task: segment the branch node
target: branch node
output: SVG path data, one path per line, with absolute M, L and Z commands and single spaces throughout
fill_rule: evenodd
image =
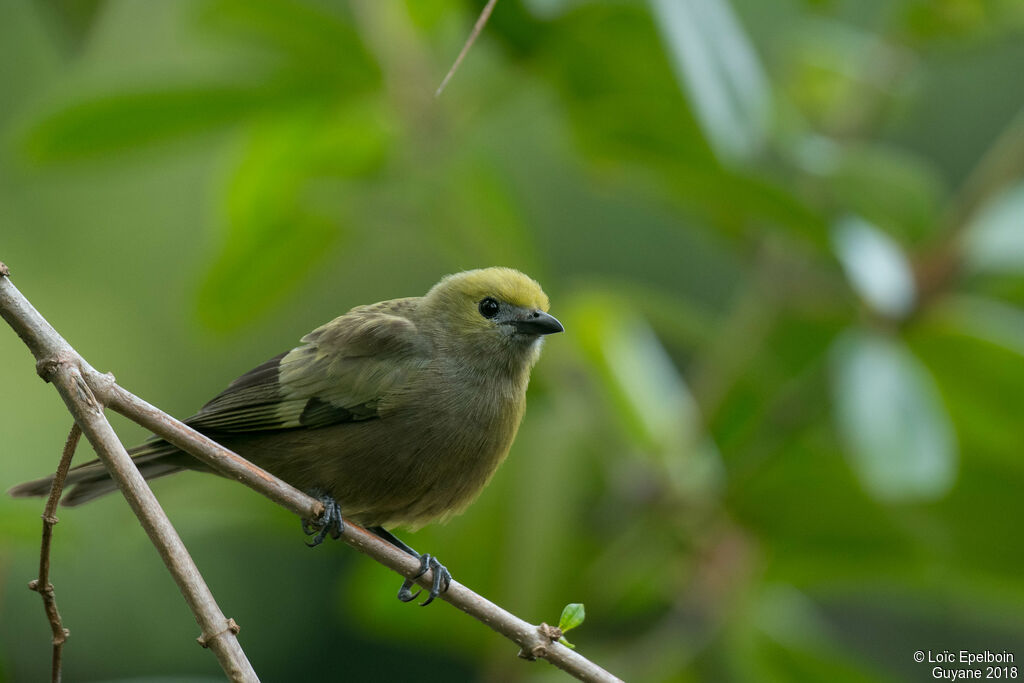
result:
M 217 633 L 208 636 L 203 634 L 196 639 L 199 645 L 204 648 L 208 648 L 210 642 L 219 637 L 225 633 L 229 632 L 233 634 L 238 634 L 240 631 L 240 627 L 233 618 L 228 618 L 225 628 Z
M 0 277 L 10 277 L 10 271 L 7 265 L 0 261 Z
M 88 386 L 93 390 L 101 395 L 108 395 L 116 385 L 116 379 L 113 373 L 109 372 L 105 373 L 91 372 L 89 376 Z
M 70 366 L 78 366 L 79 359 L 75 354 L 64 351 L 58 351 L 39 359 L 36 363 L 36 372 L 46 383 L 52 383 L 59 369 Z M 79 394 L 94 408 L 98 405 L 95 398 L 84 379 L 79 376 L 75 380 Z
M 45 382 L 49 383 L 60 365 L 66 362 L 66 359 L 56 356 L 51 356 L 37 360 L 36 367 L 36 372 Z
M 524 646 L 518 653 L 518 657 L 525 659 L 529 661 L 534 661 L 538 658 L 547 658 L 548 652 L 548 645 L 559 640 L 564 635 L 561 629 L 542 622 L 536 629 L 541 641 L 528 648 Z
M 563 632 L 559 627 L 554 627 L 542 622 L 538 627 L 538 631 L 543 638 L 547 639 L 551 642 L 556 642 L 563 637 Z
M 52 355 L 39 359 L 36 364 L 37 374 L 46 382 L 51 383 L 60 368 L 72 366 L 80 368 L 80 358 L 73 354 L 62 351 L 58 351 Z M 89 384 L 79 372 L 74 374 L 72 380 L 79 397 L 87 406 L 91 410 L 95 412 L 101 412 L 101 406 Z M 109 380 L 112 385 L 114 377 L 109 374 L 105 375 L 95 374 L 105 383 Z
M 48 582 L 47 582 L 44 587 L 38 579 L 33 579 L 28 584 L 28 588 L 33 591 L 38 593 L 45 598 L 51 599 L 51 600 L 55 598 L 55 590 L 53 584 Z

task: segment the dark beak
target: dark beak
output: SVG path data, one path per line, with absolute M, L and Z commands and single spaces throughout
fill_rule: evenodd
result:
M 520 320 L 516 320 L 512 322 L 518 333 L 534 335 L 544 335 L 563 332 L 564 328 L 560 322 L 554 317 L 542 311 L 535 310 L 525 318 Z

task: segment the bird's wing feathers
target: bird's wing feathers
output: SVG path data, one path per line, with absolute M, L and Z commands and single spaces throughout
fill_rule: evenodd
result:
M 380 402 L 393 392 L 401 389 L 411 373 L 425 365 L 430 353 L 415 325 L 406 315 L 415 304 L 415 299 L 402 299 L 357 308 L 306 335 L 301 346 L 274 358 L 239 378 L 186 422 L 200 431 L 241 432 L 322 426 L 377 417 Z

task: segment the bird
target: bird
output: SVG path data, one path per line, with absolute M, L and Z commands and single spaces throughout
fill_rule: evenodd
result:
M 423 296 L 393 299 L 356 307 L 302 337 L 300 344 L 243 374 L 184 423 L 325 504 L 320 519 L 303 521 L 303 529 L 318 546 L 328 534 L 338 539 L 347 520 L 358 524 L 420 560 L 420 576 L 433 569 L 433 578 L 425 606 L 448 588 L 452 574 L 430 553 L 420 554 L 390 533 L 396 527 L 415 529 L 462 512 L 478 496 L 508 454 L 524 414 L 528 382 L 546 336 L 564 331 L 563 325 L 549 313 L 549 299 L 536 281 L 514 268 L 492 267 L 447 274 Z M 146 480 L 189 470 L 216 473 L 211 467 L 156 436 L 129 451 Z M 117 490 L 104 465 L 95 459 L 69 470 L 62 505 L 78 505 Z M 52 476 L 14 486 L 9 492 L 14 497 L 49 495 Z M 413 580 L 405 580 L 397 596 L 405 603 L 415 599 Z

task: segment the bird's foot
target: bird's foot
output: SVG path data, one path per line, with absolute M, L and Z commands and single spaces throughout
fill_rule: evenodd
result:
M 441 593 L 447 591 L 450 585 L 452 577 L 448 569 L 444 566 L 432 555 L 426 553 L 420 556 L 420 569 L 415 576 L 404 581 L 397 595 L 398 599 L 403 602 L 411 602 L 422 592 L 418 590 L 413 594 L 411 589 L 415 584 L 414 579 L 424 574 L 429 570 L 433 570 L 432 583 L 426 600 L 419 605 L 424 606 L 428 605 Z
M 415 584 L 415 579 L 423 575 L 429 570 L 433 570 L 432 583 L 427 600 L 420 604 L 424 606 L 429 604 L 441 593 L 447 591 L 452 580 L 450 572 L 434 557 L 429 554 L 420 554 L 381 526 L 368 527 L 369 531 L 403 551 L 420 560 L 420 568 L 415 576 L 404 581 L 398 593 L 398 599 L 404 602 L 409 602 L 415 599 L 421 592 L 412 593 L 411 589 Z
M 324 506 L 323 514 L 315 520 L 302 519 L 302 530 L 308 536 L 315 536 L 312 540 L 305 544 L 310 547 L 315 547 L 322 543 L 328 533 L 334 539 L 339 538 L 345 530 L 344 521 L 342 517 L 340 506 L 334 498 L 326 494 L 316 496 Z

